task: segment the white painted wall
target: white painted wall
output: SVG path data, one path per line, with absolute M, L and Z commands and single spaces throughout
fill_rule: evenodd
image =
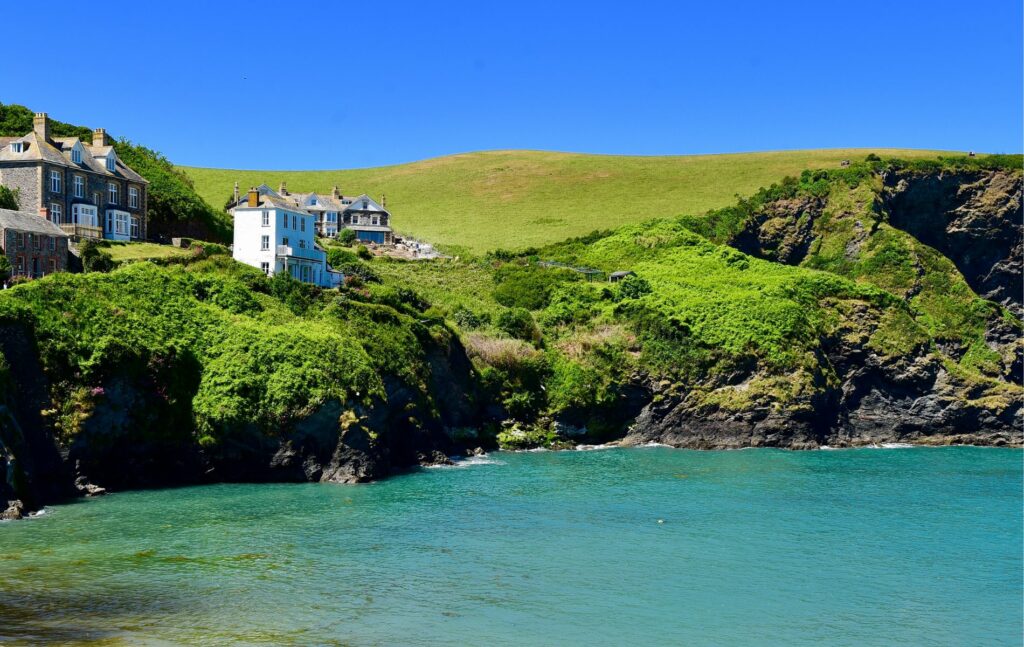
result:
M 309 282 L 325 287 L 336 287 L 337 281 L 328 271 L 325 252 L 315 248 L 316 221 L 314 216 L 308 213 L 280 208 L 238 207 L 233 210 L 234 221 L 233 257 L 238 261 L 260 269 L 267 263 L 271 274 L 286 270 L 298 279 L 308 278 Z M 287 246 L 293 249 L 294 255 L 290 257 L 277 255 L 277 246 Z M 263 236 L 267 237 L 268 249 L 263 250 Z M 302 266 L 308 267 L 307 274 L 303 275 Z

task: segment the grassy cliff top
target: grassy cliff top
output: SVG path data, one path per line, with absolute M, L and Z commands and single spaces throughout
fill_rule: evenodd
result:
M 788 175 L 798 175 L 803 169 L 836 167 L 843 159 L 862 160 L 868 153 L 908 159 L 933 158 L 948 152 L 900 149 L 832 149 L 710 155 L 639 157 L 524 151 L 495 151 L 460 154 L 394 166 L 363 169 L 310 171 L 235 170 L 181 167 L 205 201 L 220 208 L 230 197 L 234 181 L 243 189 L 264 182 L 275 188 L 284 180 L 291 191 L 330 191 L 335 184 L 346 194 L 387 195 L 387 206 L 394 212 L 394 227 L 401 233 L 423 238 L 458 252 L 460 248 L 477 253 L 499 248 L 512 249 L 550 244 L 570 237 L 661 217 L 696 214 L 735 203 L 736 194 L 747 195 Z

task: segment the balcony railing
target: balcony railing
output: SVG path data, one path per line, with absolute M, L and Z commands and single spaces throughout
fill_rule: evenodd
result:
M 324 252 L 313 248 L 301 248 L 290 246 L 278 245 L 275 252 L 279 256 L 288 256 L 297 258 L 301 258 L 313 260 L 320 260 L 324 258 Z
M 103 236 L 101 227 L 76 224 L 72 223 L 62 223 L 58 226 L 68 235 L 77 238 L 92 238 L 99 239 Z

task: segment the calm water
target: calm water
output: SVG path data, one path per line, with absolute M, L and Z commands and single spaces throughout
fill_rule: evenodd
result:
M 464 467 L 426 470 L 370 485 L 227 485 L 124 494 L 50 509 L 40 518 L 0 525 L 0 642 L 95 641 L 104 644 L 306 644 L 871 645 L 1018 645 L 1022 643 L 1022 451 L 978 448 L 703 452 L 644 448 L 550 453 L 496 454 Z

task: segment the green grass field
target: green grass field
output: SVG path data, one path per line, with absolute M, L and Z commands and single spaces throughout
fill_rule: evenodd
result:
M 658 217 L 698 214 L 734 203 L 736 194 L 747 195 L 764 186 L 808 168 L 834 168 L 844 159 L 860 160 L 872 152 L 884 157 L 920 158 L 941 155 L 939 151 L 865 148 L 661 157 L 614 156 L 525 151 L 499 151 L 459 154 L 401 165 L 363 169 L 324 171 L 256 171 L 183 167 L 201 196 L 218 209 L 229 199 L 235 180 L 244 189 L 264 182 L 275 188 L 284 180 L 292 191 L 328 191 L 337 184 L 345 195 L 366 193 L 378 199 L 384 193 L 397 231 L 442 245 L 457 253 L 460 248 L 477 253 L 497 248 L 515 249 L 542 245 L 591 232 Z
M 121 243 L 112 242 L 108 248 L 104 248 L 104 252 L 108 253 L 115 262 L 157 259 L 192 255 L 191 250 L 172 246 L 145 242 Z

